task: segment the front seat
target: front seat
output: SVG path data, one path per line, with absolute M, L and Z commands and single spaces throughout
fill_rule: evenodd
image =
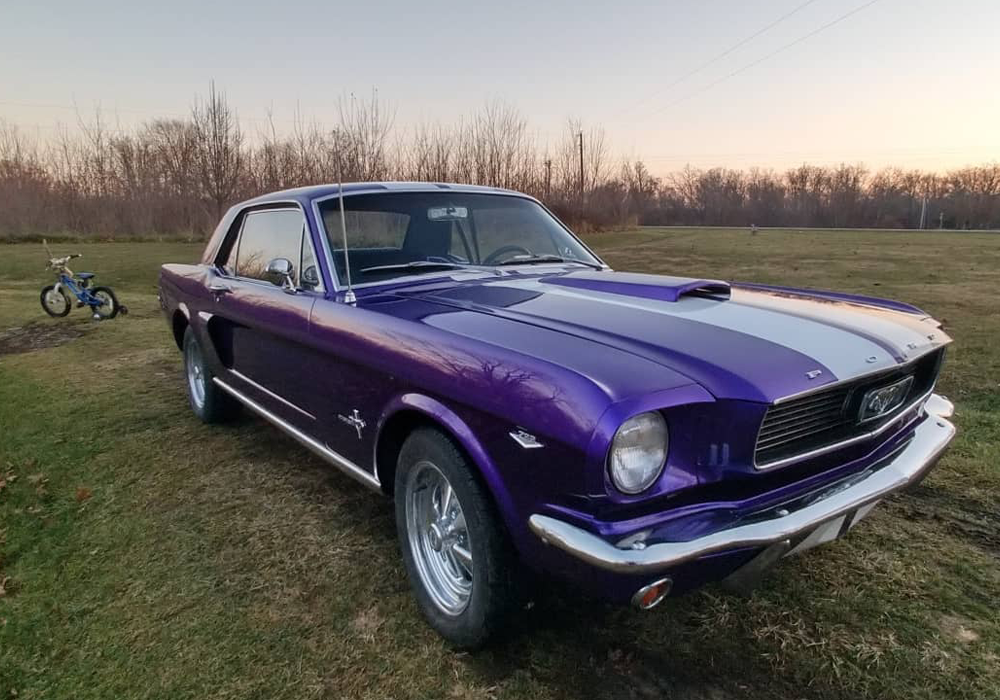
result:
M 409 261 L 432 259 L 447 260 L 451 249 L 452 221 L 432 221 L 425 219 L 412 221 L 404 240 L 402 248 L 405 258 Z

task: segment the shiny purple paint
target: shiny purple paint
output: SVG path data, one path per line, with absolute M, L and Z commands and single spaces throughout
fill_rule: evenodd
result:
M 919 336 L 931 348 L 949 341 L 916 307 L 858 296 L 680 278 L 586 270 L 569 263 L 512 268 L 500 276 L 434 274 L 357 289 L 357 305 L 345 304 L 326 254 L 317 256 L 326 292 L 287 294 L 276 286 L 227 278 L 214 263 L 223 241 L 245 209 L 287 202 L 301 209 L 316 251 L 328 250 L 312 204 L 336 193 L 336 187 L 316 187 L 273 194 L 234 207 L 220 223 L 199 265 L 164 265 L 160 281 L 162 306 L 176 333 L 191 325 L 214 373 L 282 419 L 370 473 L 391 493 L 392 453 L 379 448 L 381 440 L 415 416 L 438 424 L 464 448 L 490 491 L 522 562 L 536 571 L 572 579 L 581 589 L 623 602 L 649 579 L 595 569 L 541 542 L 528 528 L 528 518 L 536 513 L 556 516 L 612 541 L 646 528 L 662 539 L 689 540 L 866 467 L 908 435 L 910 422 L 874 441 L 771 472 L 760 472 L 753 464 L 756 435 L 769 403 L 849 378 L 808 352 L 809 344 L 779 337 L 780 324 L 845 335 L 845 347 L 892 348 L 880 362 L 901 362 L 927 347 L 909 348 Z M 624 419 L 648 410 L 661 410 L 670 428 L 670 451 L 662 478 L 640 495 L 628 496 L 615 490 L 605 466 L 610 441 Z M 686 563 L 672 572 L 675 593 L 726 575 L 751 558 L 753 550 L 737 550 Z M 719 305 L 734 315 L 759 313 L 771 328 L 726 327 Z M 508 435 L 517 428 L 533 434 L 545 447 L 526 451 Z M 345 195 L 394 190 L 392 185 L 344 185 Z M 368 424 L 360 433 L 336 417 L 356 410 Z M 217 282 L 231 285 L 232 293 L 215 297 L 208 288 Z M 519 196 L 486 188 L 457 188 L 461 190 Z M 772 294 L 787 298 L 792 306 L 778 308 Z M 840 320 L 823 320 L 834 306 Z

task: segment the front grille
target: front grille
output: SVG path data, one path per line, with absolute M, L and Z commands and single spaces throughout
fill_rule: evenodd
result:
M 876 431 L 890 422 L 910 405 L 933 388 L 943 355 L 942 349 L 923 356 L 912 362 L 884 372 L 847 382 L 769 407 L 759 430 L 755 453 L 755 462 L 758 468 L 763 468 Z M 889 385 L 911 375 L 915 378 L 903 402 L 884 416 L 862 423 L 858 420 L 861 404 L 866 393 L 872 389 Z

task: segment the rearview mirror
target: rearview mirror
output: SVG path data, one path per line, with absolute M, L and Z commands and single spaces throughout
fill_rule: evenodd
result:
M 436 207 L 428 209 L 428 219 L 432 221 L 451 221 L 464 219 L 468 218 L 468 210 L 466 207 L 447 206 L 443 207 Z
M 274 258 L 268 264 L 266 270 L 266 274 L 272 283 L 281 287 L 285 291 L 291 293 L 295 293 L 296 287 L 293 277 L 294 269 L 293 264 L 288 259 L 282 258 Z

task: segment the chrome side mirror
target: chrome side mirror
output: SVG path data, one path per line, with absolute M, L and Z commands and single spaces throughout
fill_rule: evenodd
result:
M 296 293 L 296 286 L 293 278 L 294 270 L 293 264 L 287 259 L 283 258 L 274 258 L 268 264 L 266 270 L 266 274 L 272 283 L 281 287 L 286 293 Z
M 315 289 L 320 283 L 320 281 L 317 269 L 314 265 L 309 265 L 301 272 L 301 279 L 303 286 L 309 289 Z

